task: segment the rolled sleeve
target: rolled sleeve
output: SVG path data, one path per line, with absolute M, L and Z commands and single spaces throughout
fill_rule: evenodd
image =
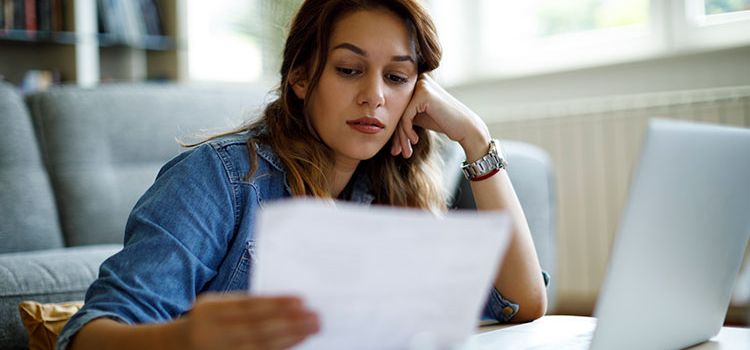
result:
M 509 322 L 517 313 L 519 309 L 519 305 L 512 302 L 506 299 L 494 288 L 492 288 L 481 319 L 485 320 L 490 319 L 502 322 Z
M 234 230 L 235 221 L 233 192 L 220 158 L 211 147 L 202 146 L 183 154 L 166 165 L 161 171 L 154 184 L 138 201 L 130 215 L 125 230 L 125 243 L 123 249 L 102 263 L 98 277 L 87 290 L 84 307 L 65 325 L 58 339 L 58 347 L 65 350 L 70 341 L 85 324 L 95 319 L 105 317 L 127 324 L 167 322 L 188 311 L 197 295 L 216 274 L 217 268 L 224 256 Z
M 109 318 L 122 323 L 130 324 L 131 323 L 114 313 L 97 310 L 87 309 L 89 310 L 82 310 L 74 315 L 65 325 L 65 331 L 61 333 L 57 340 L 57 350 L 66 350 L 70 344 L 71 338 L 86 324 L 96 319 L 103 318 Z
M 519 305 L 503 297 L 497 289 L 493 287 L 491 291 L 481 317 L 482 320 L 496 320 L 503 323 L 509 322 L 519 311 Z M 542 271 L 542 276 L 544 281 L 545 287 L 549 286 L 550 276 L 546 271 Z

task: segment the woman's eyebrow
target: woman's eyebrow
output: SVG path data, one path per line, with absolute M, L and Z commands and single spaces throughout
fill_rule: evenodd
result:
M 353 44 L 349 43 L 342 43 L 333 47 L 332 51 L 338 49 L 347 49 L 360 56 L 366 57 L 368 56 L 367 52 L 363 49 Z M 410 55 L 395 55 L 391 57 L 393 61 L 401 62 L 404 61 L 409 61 L 416 64 L 415 59 Z

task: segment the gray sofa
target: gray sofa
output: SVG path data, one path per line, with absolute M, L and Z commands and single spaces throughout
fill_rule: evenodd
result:
M 161 165 L 181 151 L 174 138 L 225 129 L 250 116 L 258 114 L 267 96 L 265 88 L 244 86 L 194 86 L 143 84 L 126 84 L 87 89 L 72 87 L 57 88 L 23 99 L 11 85 L 0 82 L 0 174 L 0 349 L 27 348 L 27 335 L 18 316 L 18 304 L 24 300 L 51 302 L 82 300 L 87 287 L 95 279 L 100 262 L 120 249 L 126 218 L 135 202 L 151 183 Z M 547 156 L 537 147 L 509 142 L 505 145 L 511 165 L 510 174 L 528 218 L 543 267 L 554 276 L 555 265 L 554 242 L 555 201 L 551 169 Z M 460 155 L 454 148 L 444 152 L 456 172 L 446 180 L 447 185 L 456 188 L 456 207 L 471 207 L 473 203 L 465 183 L 457 173 Z M 550 287 L 551 302 L 554 298 L 554 282 Z

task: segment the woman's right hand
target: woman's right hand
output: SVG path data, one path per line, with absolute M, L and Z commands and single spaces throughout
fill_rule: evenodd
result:
M 318 332 L 320 327 L 317 315 L 305 307 L 301 299 L 288 296 L 264 297 L 241 294 L 204 294 L 197 298 L 191 311 L 177 322 L 182 323 L 187 348 L 196 350 L 211 349 L 287 349 L 299 343 L 309 336 Z

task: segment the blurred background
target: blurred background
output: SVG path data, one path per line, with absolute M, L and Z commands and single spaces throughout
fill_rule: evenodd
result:
M 550 313 L 590 315 L 606 270 L 606 266 L 646 123 L 652 117 L 676 118 L 750 127 L 750 0 L 430 0 L 425 3 L 434 16 L 444 48 L 444 60 L 435 75 L 446 88 L 485 119 L 496 137 L 533 143 L 549 153 L 554 164 L 557 192 L 556 298 Z M 277 74 L 286 28 L 301 0 L 0 0 L 0 76 L 29 93 L 62 83 L 91 87 L 112 82 L 179 82 L 193 84 L 250 84 L 273 88 L 278 82 Z M 750 286 L 750 270 L 746 263 L 727 318 L 729 324 L 746 323 Z

